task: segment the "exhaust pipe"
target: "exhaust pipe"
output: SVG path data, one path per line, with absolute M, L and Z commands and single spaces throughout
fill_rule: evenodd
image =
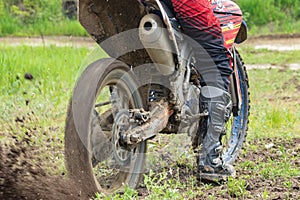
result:
M 124 138 L 124 143 L 129 144 L 137 144 L 143 141 L 145 141 L 154 137 L 167 126 L 168 120 L 171 114 L 169 110 L 169 107 L 167 102 L 162 101 L 157 103 L 153 104 L 153 108 L 151 111 L 150 116 L 150 120 L 144 124 L 140 126 L 138 126 L 124 133 L 123 140 Z
M 167 76 L 173 74 L 175 67 L 173 52 L 175 52 L 172 46 L 172 42 L 169 38 L 169 34 L 166 28 L 163 27 L 163 23 L 159 16 L 152 14 L 148 14 L 143 17 L 140 23 L 139 30 L 139 37 L 142 43 L 149 55 L 152 60 L 155 64 L 158 71 L 162 74 Z

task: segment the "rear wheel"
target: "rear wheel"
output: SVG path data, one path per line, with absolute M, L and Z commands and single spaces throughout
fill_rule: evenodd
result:
M 135 127 L 129 120 L 129 109 L 142 108 L 142 101 L 133 77 L 129 72 L 129 67 L 122 62 L 111 59 L 101 59 L 90 65 L 83 73 L 79 79 L 75 88 L 72 99 L 69 105 L 68 116 L 66 121 L 65 138 L 65 157 L 67 169 L 71 177 L 81 185 L 83 189 L 92 195 L 96 192 L 102 192 L 108 194 L 121 190 L 125 186 L 136 187 L 143 172 L 143 168 L 145 159 L 146 147 L 146 142 L 133 146 L 127 146 L 121 143 L 121 133 Z

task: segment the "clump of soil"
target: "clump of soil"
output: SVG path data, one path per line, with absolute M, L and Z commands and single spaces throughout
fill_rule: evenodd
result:
M 76 184 L 71 180 L 62 175 L 58 176 L 49 176 L 42 166 L 32 164 L 32 160 L 38 160 L 35 156 L 30 153 L 32 150 L 27 144 L 26 140 L 22 140 L 21 142 L 16 142 L 12 144 L 1 144 L 0 149 L 0 199 L 83 199 L 84 195 L 76 186 Z
M 53 159 L 49 159 L 49 152 L 52 156 L 58 156 L 58 152 L 62 151 L 59 144 L 52 148 L 51 143 L 57 144 L 61 142 L 57 138 L 55 141 L 52 137 L 53 132 L 55 132 L 55 128 L 51 127 L 47 129 L 38 126 L 39 122 L 33 111 L 17 117 L 1 131 L 5 131 L 5 133 L 0 132 L 3 137 L 0 142 L 0 199 L 88 199 L 87 195 L 83 193 L 74 181 L 68 178 L 58 170 L 57 170 Z M 55 147 L 59 150 L 57 151 L 53 151 Z

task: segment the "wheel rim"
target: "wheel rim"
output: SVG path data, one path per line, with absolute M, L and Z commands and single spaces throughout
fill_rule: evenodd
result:
M 101 191 L 105 193 L 111 193 L 121 189 L 126 185 L 131 185 L 132 173 L 140 173 L 140 166 L 141 161 L 139 159 L 142 157 L 135 155 L 140 153 L 143 148 L 143 144 L 131 148 L 127 148 L 122 144 L 120 142 L 120 133 L 133 128 L 129 123 L 128 109 L 137 108 L 139 99 L 135 99 L 132 89 L 126 81 L 121 79 L 123 73 L 127 73 L 122 71 L 121 75 L 117 75 L 113 74 L 109 76 L 103 81 L 97 94 L 97 98 L 95 102 L 95 113 L 97 113 L 98 117 L 94 116 L 92 121 L 98 120 L 98 125 L 92 127 L 91 132 L 91 146 L 93 154 L 91 160 L 93 166 L 93 170 L 95 178 L 98 181 Z M 97 136 L 95 137 L 96 134 L 99 137 L 105 137 L 106 145 L 99 142 L 97 144 Z M 103 121 L 103 116 L 109 119 Z M 102 156 L 97 156 L 97 154 L 102 154 Z

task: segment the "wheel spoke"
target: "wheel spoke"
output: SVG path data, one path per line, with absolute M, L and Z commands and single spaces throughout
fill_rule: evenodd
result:
M 111 104 L 111 102 L 109 101 L 105 102 L 95 104 L 95 108 L 105 106 Z

